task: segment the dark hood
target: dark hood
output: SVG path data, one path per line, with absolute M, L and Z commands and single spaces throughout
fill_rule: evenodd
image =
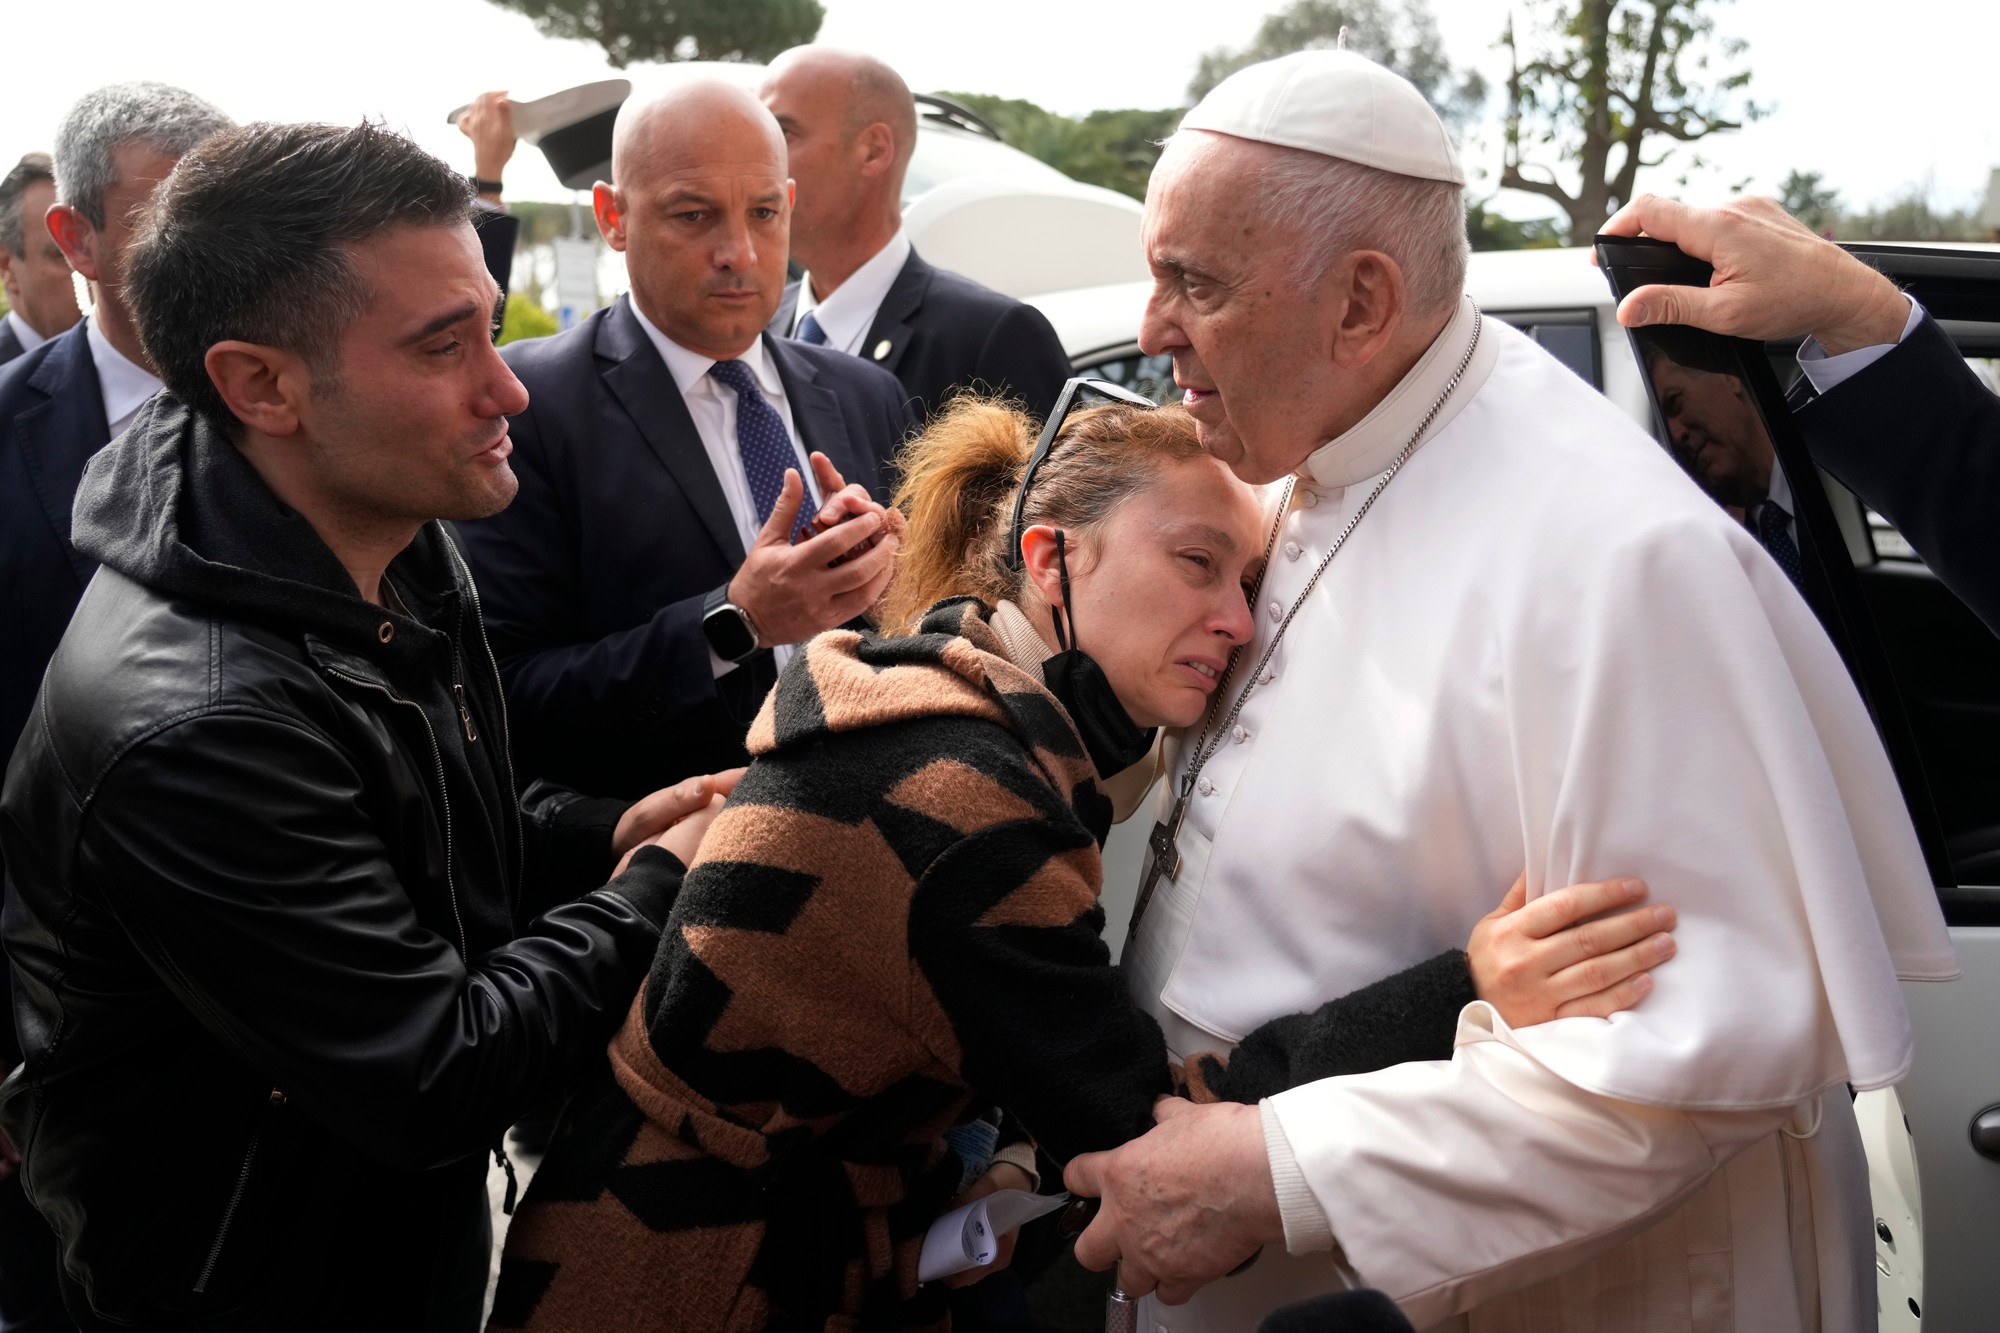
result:
M 129 428 L 92 458 L 76 495 L 72 517 L 74 545 L 88 557 L 156 591 L 260 622 L 302 630 L 389 666 L 412 665 L 437 643 L 426 630 L 439 623 L 436 613 L 456 604 L 462 581 L 439 523 L 429 523 L 389 567 L 397 587 L 430 625 L 420 625 L 363 600 L 350 576 L 305 518 L 279 500 L 229 439 L 167 392 L 147 402 Z M 385 618 L 419 633 L 397 634 L 385 646 L 379 633 Z

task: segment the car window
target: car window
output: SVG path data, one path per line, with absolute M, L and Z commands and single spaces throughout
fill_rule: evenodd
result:
M 1514 311 L 1501 310 L 1486 312 L 1520 330 L 1593 387 L 1601 391 L 1604 387 L 1601 362 L 1597 312 L 1592 308 Z
M 1146 356 L 1135 345 L 1086 355 L 1076 360 L 1075 373 L 1104 379 L 1147 397 L 1158 403 L 1178 402 L 1184 395 L 1173 379 L 1171 356 Z
M 1831 499 L 1864 514 L 1869 541 L 1861 550 L 1850 546 L 1859 580 L 1923 761 L 1925 776 L 1956 886 L 2000 886 L 2000 639 L 1925 566 L 1908 541 L 1880 516 L 1868 511 L 1834 479 L 1822 478 Z M 2000 392 L 2000 358 L 1968 358 L 1969 364 L 1990 389 Z M 1993 905 L 1979 900 L 1983 921 Z

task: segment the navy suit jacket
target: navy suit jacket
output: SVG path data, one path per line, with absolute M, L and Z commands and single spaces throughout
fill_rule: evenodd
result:
M 71 503 L 87 462 L 110 438 L 85 323 L 80 321 L 67 332 L 10 361 L 0 372 L 0 776 L 30 715 L 44 672 L 96 565 L 75 551 L 70 540 Z M 11 1022 L 0 1021 L 0 1069 L 19 1058 Z M 7 993 L 9 982 L 5 956 L 0 954 L 0 998 Z
M 1945 333 L 1927 315 L 1899 346 L 1825 395 L 1813 394 L 1802 376 L 1794 393 L 1797 425 L 1814 460 L 1892 523 L 1945 584 L 1996 633 L 2000 633 L 2000 399 L 1973 374 Z
M 96 566 L 70 545 L 70 513 L 75 491 L 88 461 L 111 437 L 84 322 L 9 363 L 0 373 L 0 623 L 7 627 L 0 643 L 0 756 L 10 756 L 34 701 L 44 671 Z
M 24 349 L 10 322 L 0 319 L 0 366 L 4 366 L 24 354 Z
M 519 494 L 501 515 L 460 526 L 507 691 L 520 780 L 543 777 L 595 794 L 635 797 L 688 776 L 744 763 L 744 736 L 775 676 L 773 656 L 763 651 L 717 679 L 700 623 L 705 595 L 730 581 L 746 556 L 737 527 L 688 410 L 668 370 L 630 308 L 628 296 L 561 335 L 509 345 L 505 358 L 531 393 L 530 405 L 510 422 Z M 910 426 L 901 388 L 890 375 L 839 352 L 766 338 L 804 447 L 825 453 L 846 479 L 887 498 L 894 455 Z
M 927 421 L 956 393 L 970 388 L 1015 399 L 1039 420 L 1050 411 L 1071 373 L 1070 362 L 1051 324 L 1039 310 L 954 273 L 934 267 L 913 251 L 880 305 L 862 346 L 861 355 L 895 374 L 912 400 L 912 411 L 920 423 Z M 798 282 L 790 283 L 769 330 L 782 338 L 789 333 L 798 303 Z

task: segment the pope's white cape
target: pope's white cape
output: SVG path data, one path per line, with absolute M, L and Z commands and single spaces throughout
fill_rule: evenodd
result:
M 1686 478 L 1654 441 L 1540 349 L 1498 320 L 1483 322 L 1492 349 L 1313 592 L 1243 718 L 1249 743 L 1223 745 L 1182 831 L 1187 870 L 1162 894 L 1180 900 L 1135 940 L 1136 973 L 1165 984 L 1152 995 L 1197 1028 L 1234 1040 L 1271 1016 L 1303 1011 L 1464 941 L 1524 865 L 1533 894 L 1580 881 L 1635 873 L 1679 913 L 1679 951 L 1641 1007 L 1608 1020 L 1570 1019 L 1515 1032 L 1522 1048 L 1576 1087 L 1626 1101 L 1683 1109 L 1783 1108 L 1843 1081 L 1873 1089 L 1905 1073 L 1912 1046 L 1896 978 L 1947 979 L 1957 969 L 1899 790 L 1850 678 L 1812 614 L 1765 552 Z M 1464 349 L 1465 311 L 1392 403 L 1311 460 L 1304 483 L 1336 512 L 1350 512 L 1410 429 Z M 1319 555 L 1327 519 L 1294 509 L 1301 556 L 1275 555 L 1247 661 L 1253 663 L 1274 626 L 1264 601 L 1289 605 Z

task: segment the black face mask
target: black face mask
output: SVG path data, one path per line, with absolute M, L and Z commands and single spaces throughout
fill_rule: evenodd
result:
M 1107 778 L 1143 760 L 1152 746 L 1156 729 L 1137 727 L 1115 693 L 1099 665 L 1077 644 L 1066 563 L 1064 533 L 1058 528 L 1056 537 L 1064 607 L 1052 609 L 1052 620 L 1061 650 L 1042 664 L 1045 683 L 1071 717 L 1099 776 Z

